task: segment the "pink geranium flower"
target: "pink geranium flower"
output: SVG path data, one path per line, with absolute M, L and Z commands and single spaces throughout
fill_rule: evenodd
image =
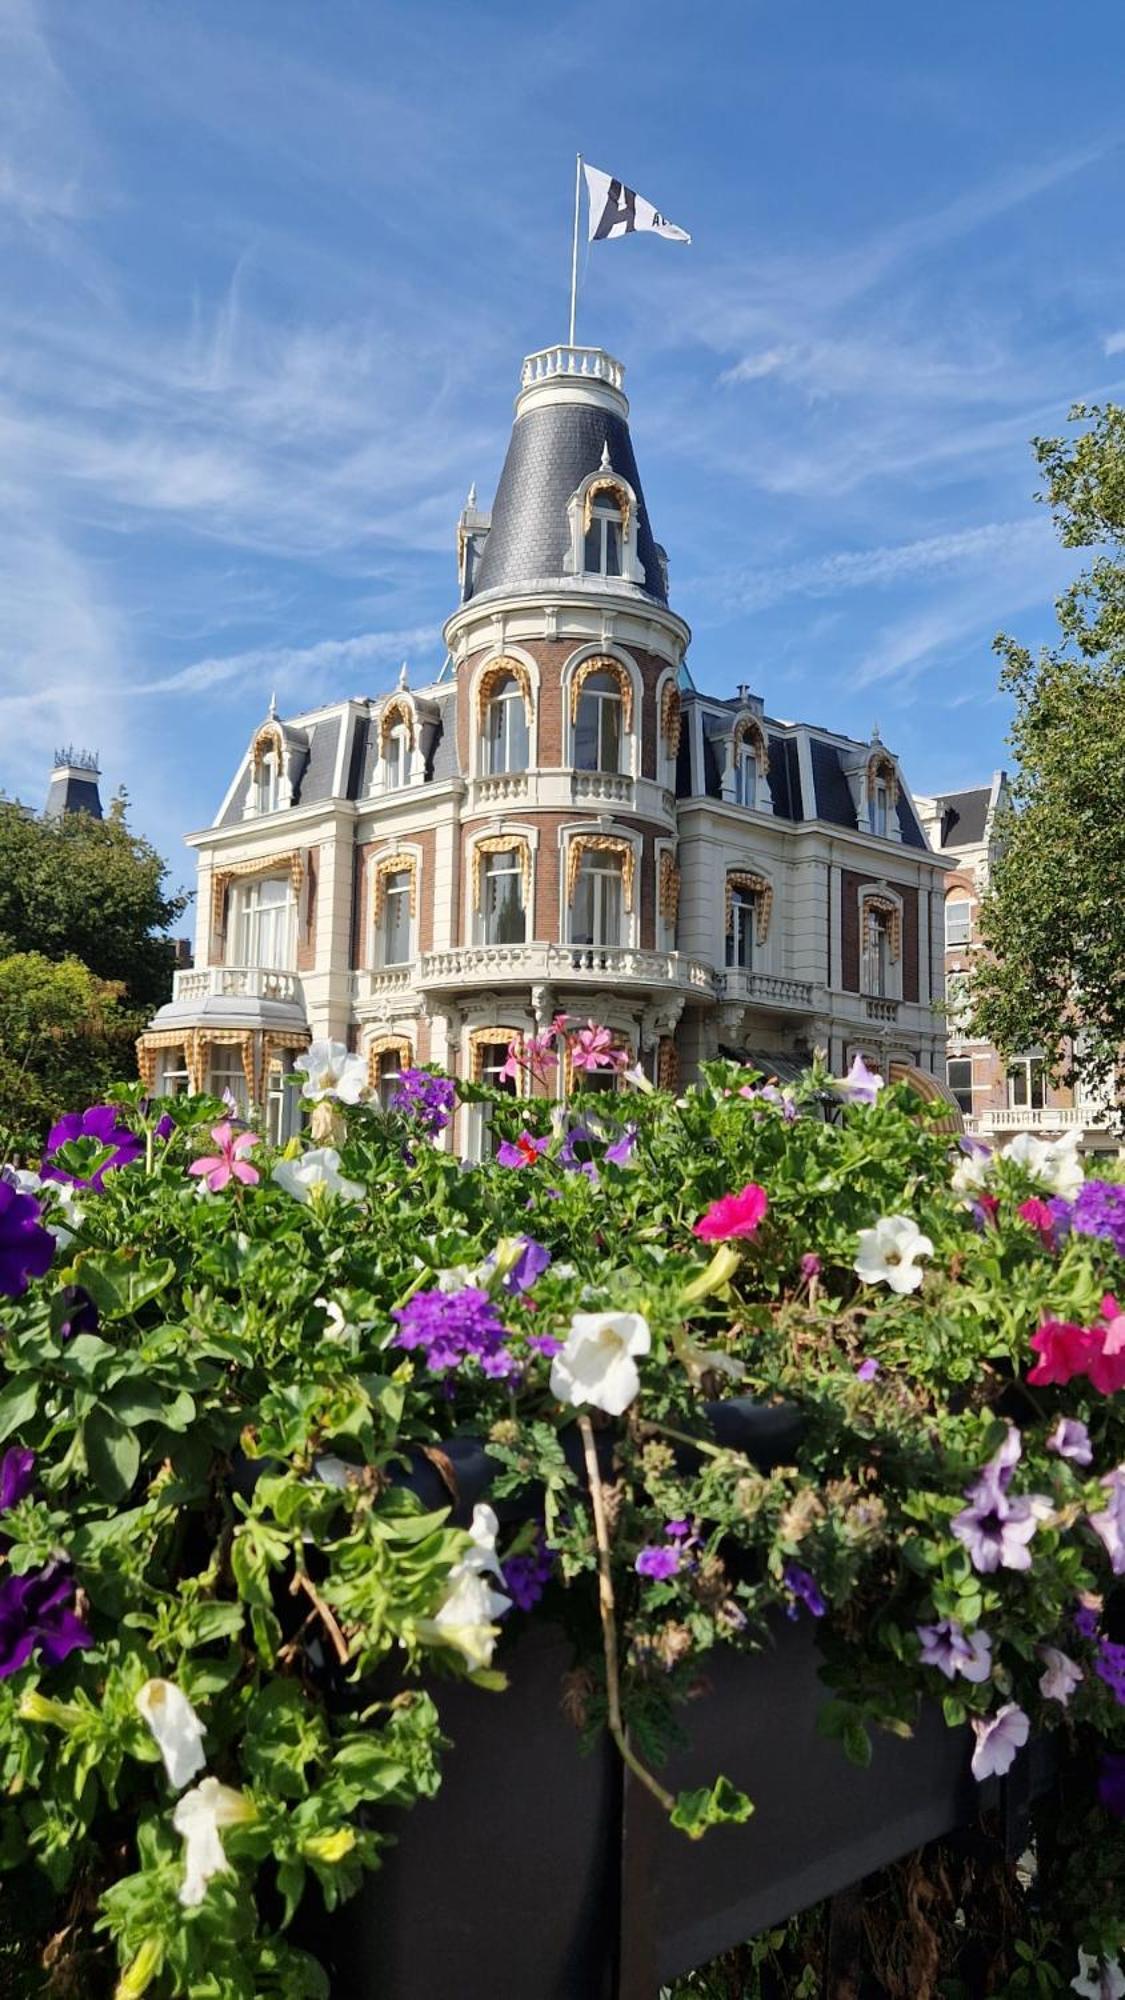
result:
M 725 1196 L 713 1203 L 694 1226 L 693 1233 L 703 1241 L 714 1242 L 753 1236 L 767 1212 L 768 1199 L 765 1189 L 757 1183 L 750 1183 L 737 1193 Z
M 571 1045 L 571 1063 L 574 1070 L 595 1071 L 600 1069 L 624 1067 L 627 1059 L 624 1051 L 615 1048 L 611 1031 L 590 1021 L 574 1035 Z
M 188 1168 L 189 1175 L 204 1177 L 209 1191 L 218 1193 L 225 1189 L 232 1177 L 247 1185 L 257 1184 L 261 1178 L 259 1172 L 245 1157 L 260 1141 L 258 1135 L 244 1131 L 235 1135 L 229 1120 L 212 1128 L 210 1135 L 218 1150 L 216 1154 L 195 1160 Z

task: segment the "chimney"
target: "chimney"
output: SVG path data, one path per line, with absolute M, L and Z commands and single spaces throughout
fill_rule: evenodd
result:
M 100 774 L 97 754 L 68 746 L 55 752 L 45 808 L 45 817 L 59 818 L 68 813 L 83 813 L 100 820 L 103 816 L 98 783 Z

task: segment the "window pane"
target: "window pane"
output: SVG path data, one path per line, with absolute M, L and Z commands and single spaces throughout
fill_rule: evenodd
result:
M 621 767 L 621 725 L 619 696 L 615 694 L 598 696 L 601 714 L 599 770 L 609 773 L 618 773 Z
M 950 899 L 945 902 L 945 942 L 948 947 L 968 944 L 971 940 L 971 923 L 972 903 L 966 900 Z
M 621 573 L 621 527 L 619 517 L 606 518 L 604 526 L 604 574 L 618 577 Z
M 1028 1104 L 1028 1069 L 1026 1064 L 1019 1063 L 1008 1070 L 1008 1085 L 1009 1105 L 1014 1108 L 1026 1108 Z
M 388 965 L 406 962 L 410 956 L 410 877 L 408 871 L 398 871 L 386 878 L 384 893 L 384 911 L 382 945 L 383 963 Z
M 947 1084 L 963 1113 L 971 1114 L 973 1109 L 972 1090 L 972 1063 L 970 1059 L 947 1059 Z
M 493 944 L 523 943 L 525 935 L 522 874 L 516 853 L 509 852 L 487 857 L 482 885 L 484 941 Z

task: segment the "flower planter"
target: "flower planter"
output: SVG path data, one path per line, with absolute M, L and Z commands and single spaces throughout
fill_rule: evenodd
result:
M 560 1709 L 560 1680 L 570 1663 L 570 1647 L 558 1629 L 530 1622 L 498 1660 L 510 1674 L 510 1689 L 498 1698 L 449 1682 L 434 1688 L 449 1739 L 439 1796 L 400 1816 L 382 1868 L 354 1901 L 326 1921 L 314 1945 L 329 1965 L 337 2000 L 432 2000 L 435 1994 L 482 2000 L 655 2000 L 661 1984 L 972 1818 L 1001 1788 L 977 1786 L 969 1773 L 969 1732 L 947 1730 L 937 1710 L 927 1710 L 912 1740 L 877 1734 L 871 1767 L 859 1770 L 815 1726 L 824 1690 L 811 1625 L 781 1628 L 775 1649 L 754 1657 L 714 1654 L 707 1662 L 708 1691 L 683 1716 L 692 1741 L 660 1773 L 672 1790 L 708 1783 L 720 1770 L 754 1799 L 756 1811 L 746 1825 L 715 1828 L 696 1844 L 671 1828 L 649 1795 L 628 1776 L 604 1737 L 586 1757 Z

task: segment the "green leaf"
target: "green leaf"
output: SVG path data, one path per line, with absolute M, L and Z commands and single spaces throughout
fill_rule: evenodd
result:
M 98 1406 L 84 1422 L 82 1435 L 90 1476 L 106 1500 L 114 1502 L 124 1498 L 135 1481 L 140 1463 L 140 1448 L 136 1436 L 114 1413 L 103 1406 Z
M 856 1718 L 852 1718 L 846 1724 L 841 1733 L 841 1741 L 844 1752 L 850 1762 L 862 1768 L 868 1768 L 872 1759 L 872 1746 L 868 1731 L 864 1724 Z
M 75 1259 L 74 1270 L 76 1278 L 89 1292 L 102 1315 L 111 1318 L 134 1313 L 165 1289 L 175 1277 L 175 1265 L 170 1258 L 142 1261 L 138 1252 L 130 1249 L 112 1252 L 82 1253 Z
M 745 1822 L 754 1810 L 752 1801 L 721 1775 L 712 1787 L 679 1793 L 670 1816 L 672 1825 L 692 1839 L 699 1839 L 714 1825 Z
M 35 1414 L 39 1395 L 39 1378 L 31 1373 L 14 1377 L 0 1393 L 0 1443 L 29 1422 Z

